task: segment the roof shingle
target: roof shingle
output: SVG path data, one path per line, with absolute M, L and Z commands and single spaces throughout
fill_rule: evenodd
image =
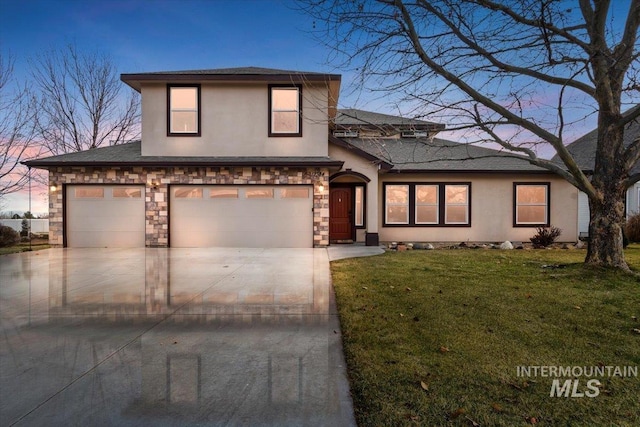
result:
M 599 130 L 595 129 L 567 145 L 567 149 L 582 170 L 590 172 L 594 170 L 597 145 L 597 131 Z M 623 143 L 625 147 L 629 146 L 631 143 L 640 137 L 640 118 L 636 118 L 625 127 L 623 139 Z M 640 107 L 640 103 L 622 114 L 626 115 L 637 112 Z M 558 163 L 562 163 L 558 155 L 555 155 L 552 160 Z M 633 170 L 640 169 L 637 164 Z
M 167 166 L 214 166 L 219 167 L 230 166 L 269 166 L 312 167 L 325 167 L 334 168 L 341 167 L 343 162 L 334 160 L 328 157 L 207 157 L 185 156 L 141 156 L 141 141 L 136 141 L 123 144 L 54 156 L 45 158 L 32 160 L 24 162 L 27 166 L 43 168 L 62 166 Z
M 445 128 L 443 124 L 421 120 L 378 113 L 355 109 L 339 109 L 335 121 L 336 125 L 341 126 L 349 126 L 390 127 L 440 130 Z
M 391 172 L 507 172 L 550 173 L 546 169 L 530 164 L 525 157 L 484 147 L 466 144 L 435 138 L 431 139 L 422 138 L 381 139 L 369 138 L 349 138 L 343 140 L 354 147 L 393 165 Z

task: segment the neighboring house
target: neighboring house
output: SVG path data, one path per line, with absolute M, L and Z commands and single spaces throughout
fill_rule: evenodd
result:
M 375 246 L 381 241 L 438 242 L 529 240 L 537 226 L 554 225 L 563 229 L 562 241 L 574 241 L 577 237 L 577 190 L 559 177 L 518 158 L 492 150 L 433 138 L 444 125 L 357 110 L 337 110 L 340 75 L 247 67 L 243 68 L 131 74 L 123 74 L 121 80 L 142 94 L 142 141 L 28 161 L 26 165 L 50 171 L 50 244 L 57 246 L 82 247 L 322 247 L 334 242 L 363 242 Z
M 567 146 L 568 151 L 572 154 L 578 165 L 587 175 L 592 175 L 595 164 L 595 159 L 597 143 L 597 129 L 594 129 Z M 588 198 L 585 193 L 579 191 L 578 200 L 578 228 L 579 236 L 588 236 L 589 229 L 590 213 Z M 626 201 L 626 213 L 627 217 L 640 212 L 640 183 L 636 183 L 627 190 Z M 623 140 L 624 145 L 627 146 L 640 137 L 640 118 L 630 122 L 625 129 Z M 627 114 L 640 108 L 640 104 L 624 113 Z M 640 172 L 640 168 L 637 164 L 633 170 L 635 173 Z M 557 155 L 552 159 L 561 162 Z

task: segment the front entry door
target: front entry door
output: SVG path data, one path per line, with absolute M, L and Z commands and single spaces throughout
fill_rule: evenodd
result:
M 355 237 L 353 235 L 352 212 L 352 187 L 337 187 L 330 189 L 330 241 L 351 240 Z

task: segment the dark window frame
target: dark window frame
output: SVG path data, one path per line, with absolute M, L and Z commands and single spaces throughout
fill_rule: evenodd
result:
M 547 181 L 548 182 L 513 182 L 512 214 L 513 226 L 515 228 L 526 228 L 549 227 L 551 222 L 551 183 Z M 518 206 L 517 199 L 517 191 L 519 186 L 542 186 L 546 187 L 546 223 L 517 223 L 517 210 Z
M 268 87 L 268 137 L 303 137 L 302 121 L 303 109 L 302 103 L 303 101 L 302 90 L 302 85 L 298 84 L 270 84 Z M 273 112 L 272 101 L 273 101 L 272 97 L 273 89 L 279 89 L 277 88 L 291 89 L 296 88 L 298 92 L 298 132 L 294 133 L 290 133 L 274 132 L 272 128 L 273 124 L 272 116 Z
M 461 182 L 439 182 L 384 182 L 382 198 L 383 206 L 382 219 L 383 227 L 408 227 L 445 228 L 472 227 L 472 183 L 467 181 Z M 409 212 L 408 224 L 401 224 L 387 223 L 386 218 L 386 210 L 387 206 L 386 189 L 388 185 L 407 185 L 409 188 L 409 202 L 408 206 Z M 421 185 L 438 185 L 438 223 L 428 224 L 416 223 L 416 186 Z M 445 211 L 446 207 L 446 186 L 450 185 L 467 186 L 468 190 L 467 197 L 467 223 L 446 223 Z
M 357 183 L 353 185 L 353 224 L 356 229 L 366 229 L 367 219 L 366 201 L 367 199 L 366 195 L 367 187 L 366 183 Z M 356 196 L 358 187 L 362 188 L 362 224 L 360 225 L 357 224 L 356 211 Z
M 167 136 L 192 137 L 200 137 L 202 132 L 201 109 L 202 104 L 201 97 L 201 84 L 176 84 L 172 83 L 167 85 L 166 89 L 167 103 L 166 101 L 167 118 L 166 122 L 167 128 Z M 197 132 L 171 132 L 171 115 L 172 111 L 171 106 L 171 88 L 195 88 L 197 91 Z

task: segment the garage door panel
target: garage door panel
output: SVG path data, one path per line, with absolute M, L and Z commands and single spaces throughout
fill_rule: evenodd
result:
M 176 194 L 185 194 L 189 186 L 173 186 L 171 190 L 170 235 L 172 247 L 311 247 L 313 243 L 313 203 L 311 186 L 256 186 L 201 186 L 203 197 L 199 199 L 176 198 Z M 307 189 L 308 198 L 281 198 L 281 188 L 301 189 Z M 212 189 L 216 195 L 221 188 L 237 190 L 230 193 L 237 194 L 237 198 L 226 198 L 210 197 Z M 273 198 L 247 198 L 248 194 L 273 194 Z
M 65 230 L 67 238 L 67 246 L 72 247 L 145 247 L 145 205 L 143 197 L 113 197 L 113 190 L 120 186 L 69 185 L 66 191 L 66 215 Z M 144 195 L 144 186 L 126 186 L 127 189 L 139 189 L 138 194 Z M 102 193 L 104 197 L 81 197 L 85 195 L 98 194 Z

